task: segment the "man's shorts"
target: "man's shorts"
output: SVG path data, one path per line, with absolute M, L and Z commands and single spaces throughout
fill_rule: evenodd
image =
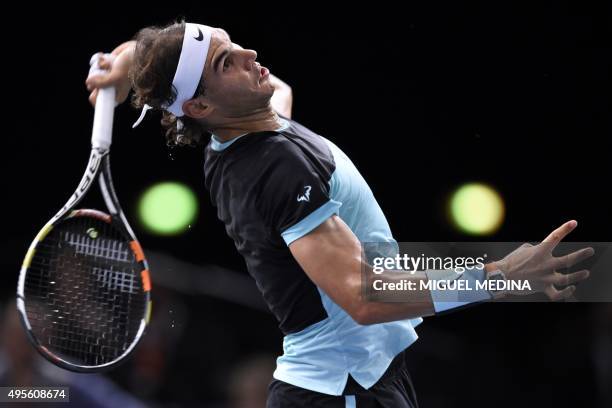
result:
M 377 408 L 418 408 L 416 396 L 406 364 L 406 350 L 396 356 L 383 376 L 371 388 L 367 390 L 360 386 L 350 375 L 342 396 L 333 396 L 312 391 L 297 387 L 275 379 L 270 384 L 268 392 L 267 408 Z

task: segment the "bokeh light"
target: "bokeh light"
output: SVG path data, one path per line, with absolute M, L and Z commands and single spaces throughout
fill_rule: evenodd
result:
M 198 210 L 198 201 L 194 192 L 188 187 L 181 183 L 173 182 L 163 182 L 155 184 L 147 189 L 141 196 L 138 206 L 139 217 L 142 225 L 151 233 L 161 235 L 175 235 L 185 231 L 196 218 Z
M 450 201 L 449 209 L 451 219 L 455 226 L 463 232 L 474 235 L 489 235 L 497 231 L 503 222 L 505 214 L 505 208 L 503 200 L 499 193 L 494 189 L 486 184 L 478 183 L 469 183 L 459 187 L 452 195 Z

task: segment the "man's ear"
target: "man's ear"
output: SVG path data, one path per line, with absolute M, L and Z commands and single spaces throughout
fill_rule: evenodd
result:
M 184 113 L 189 117 L 196 119 L 204 119 L 210 115 L 214 111 L 214 107 L 204 99 L 198 97 L 189 100 L 185 102 L 182 107 Z

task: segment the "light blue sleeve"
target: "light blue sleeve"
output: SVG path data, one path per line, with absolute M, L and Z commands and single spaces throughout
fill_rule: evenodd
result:
M 331 199 L 320 207 L 297 223 L 283 231 L 281 235 L 287 245 L 307 234 L 317 227 L 330 217 L 335 214 L 337 215 L 342 204 L 343 203 Z

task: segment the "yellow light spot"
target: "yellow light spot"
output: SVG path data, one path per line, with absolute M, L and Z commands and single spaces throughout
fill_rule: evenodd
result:
M 466 233 L 474 235 L 488 235 L 497 231 L 503 222 L 505 213 L 505 209 L 503 201 L 499 193 L 491 187 L 481 183 L 469 183 L 458 188 L 453 194 L 450 201 L 450 216 L 456 227 Z

